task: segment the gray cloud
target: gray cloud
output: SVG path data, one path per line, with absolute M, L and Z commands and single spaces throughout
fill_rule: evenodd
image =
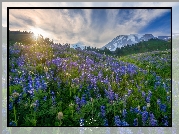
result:
M 23 24 L 26 25 L 30 25 L 35 26 L 36 24 L 36 22 L 32 19 L 30 17 L 22 16 L 15 16 L 16 18 L 16 24 L 18 22 Z M 11 25 L 13 25 L 13 22 L 11 21 L 8 23 Z M 20 25 L 19 23 L 18 26 Z

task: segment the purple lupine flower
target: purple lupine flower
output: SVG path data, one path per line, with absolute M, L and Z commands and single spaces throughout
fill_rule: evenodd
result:
M 123 110 L 122 114 L 125 119 L 127 113 L 126 109 L 123 109 Z
M 28 80 L 29 82 L 32 81 L 32 78 L 29 74 L 28 76 Z
M 160 76 L 156 76 L 156 81 L 160 81 L 161 79 L 161 77 Z
M 17 100 L 17 103 L 20 103 L 21 99 L 22 99 L 23 93 L 20 93 L 20 94 Z
M 76 104 L 79 105 L 80 105 L 80 99 L 81 98 L 77 97 L 74 99 L 76 100 Z
M 114 92 L 111 90 L 110 89 L 108 93 L 110 94 L 108 96 L 110 101 L 113 101 L 114 99 Z
M 148 94 L 148 96 L 151 97 L 152 95 L 152 93 L 149 89 Z
M 155 118 L 153 113 L 151 112 L 148 114 L 150 115 L 150 119 L 154 119 Z
M 129 124 L 125 121 L 123 121 L 122 124 L 122 126 L 129 126 Z
M 150 98 L 151 97 L 147 96 L 146 101 L 148 103 L 150 103 Z
M 145 124 L 148 118 L 148 113 L 149 112 L 146 111 L 142 112 L 142 120 L 143 124 Z
M 166 105 L 164 104 L 160 104 L 160 109 L 161 111 L 166 112 Z
M 101 109 L 101 113 L 102 117 L 105 117 L 105 106 L 101 106 L 100 109 Z
M 146 92 L 142 91 L 142 97 L 145 98 L 145 93 Z
M 163 81 L 163 86 L 166 91 L 166 85 Z
M 161 82 L 160 81 L 156 81 L 158 82 L 155 82 L 154 89 L 156 89 L 159 85 L 160 87 Z
M 132 90 L 128 90 L 128 95 L 129 97 L 132 92 Z
M 140 111 L 138 107 L 137 107 L 133 109 L 133 112 L 137 113 L 136 114 L 140 113 Z
M 157 99 L 157 104 L 160 105 L 161 104 L 161 100 L 159 99 Z
M 108 126 L 108 120 L 106 119 L 104 119 L 104 126 Z
M 143 106 L 143 111 L 146 111 L 147 107 L 148 106 Z
M 104 92 L 105 90 L 105 96 L 109 97 L 108 96 L 108 92 L 105 88 Z
M 168 117 L 166 116 L 165 115 L 163 119 L 162 117 L 162 122 L 164 126 L 168 126 L 168 119 L 167 121 Z
M 103 72 L 99 71 L 98 76 L 100 79 L 102 77 L 102 73 Z
M 55 105 L 56 101 L 55 103 L 55 96 L 52 96 L 52 105 Z
M 35 78 L 35 89 L 38 91 L 39 88 L 41 88 L 41 84 L 39 78 Z
M 118 94 L 115 93 L 115 98 L 117 102 L 118 99 Z
M 150 114 L 150 122 L 149 122 L 151 126 L 157 126 L 157 120 L 155 120 L 154 114 L 150 112 L 149 116 Z
M 46 101 L 47 100 L 47 96 L 44 96 L 43 100 Z
M 42 89 L 45 90 L 47 89 L 47 84 L 43 79 L 42 81 Z
M 52 90 L 51 93 L 52 96 L 55 95 L 55 94 Z
M 115 125 L 117 126 L 121 126 L 122 124 L 119 118 L 119 116 L 115 116 Z
M 151 119 L 150 122 L 151 126 L 157 126 L 157 120 L 153 119 Z
M 13 121 L 9 123 L 9 126 L 17 126 L 17 124 Z
M 167 101 L 170 101 L 170 96 L 167 96 Z
M 86 101 L 84 95 L 81 99 L 80 104 L 80 106 L 82 106 L 86 104 Z
M 34 96 L 34 89 L 33 88 L 29 90 L 28 89 L 28 93 L 29 93 L 31 98 L 35 97 Z
M 97 95 L 98 100 L 101 96 L 101 94 L 99 92 Z
M 136 119 L 138 118 L 134 119 L 134 123 L 133 124 L 134 126 L 138 126 L 138 119 Z
M 109 82 L 108 84 L 108 91 L 112 90 L 112 88 Z
M 9 110 L 12 110 L 13 109 L 13 105 L 12 101 L 9 105 Z
M 166 119 L 163 125 L 165 126 L 168 126 L 168 121 Z

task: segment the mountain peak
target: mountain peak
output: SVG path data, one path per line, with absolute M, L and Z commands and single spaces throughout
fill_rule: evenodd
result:
M 127 45 L 127 44 L 130 45 L 138 43 L 142 41 L 148 41 L 149 39 L 156 38 L 151 34 L 143 34 L 145 35 L 139 34 L 132 34 L 128 35 L 119 35 L 116 37 L 110 42 L 101 48 L 102 49 L 106 48 L 105 47 L 109 49 L 110 51 L 114 51 L 117 49 L 115 48 L 120 48 Z
M 79 42 L 76 43 L 69 46 L 72 48 L 79 48 L 84 49 L 85 47 L 85 45 L 83 43 Z

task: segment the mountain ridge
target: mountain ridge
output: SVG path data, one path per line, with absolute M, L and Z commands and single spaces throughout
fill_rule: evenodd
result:
M 111 51 L 115 51 L 117 49 L 115 48 L 120 48 L 125 46 L 130 45 L 136 44 L 143 41 L 148 41 L 150 39 L 155 39 L 157 38 L 163 40 L 167 40 L 171 38 L 170 36 L 161 36 L 155 37 L 151 34 L 132 34 L 128 35 L 120 35 L 116 37 L 111 41 L 101 48 L 103 51 L 105 48 L 105 47 Z

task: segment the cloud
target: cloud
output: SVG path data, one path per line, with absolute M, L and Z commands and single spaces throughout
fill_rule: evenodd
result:
M 106 20 L 101 21 L 100 14 L 96 22 L 93 17 L 94 15 L 94 11 L 89 9 L 90 10 L 83 9 L 78 12 L 67 10 L 43 10 L 39 9 L 37 10 L 15 10 L 11 12 L 10 17 L 10 28 L 17 30 L 27 30 L 35 28 L 39 28 L 43 31 L 43 35 L 61 43 L 69 43 L 74 44 L 80 41 L 87 45 L 95 46 L 97 47 L 101 47 L 106 44 L 110 41 L 115 37 L 121 34 L 129 34 L 138 33 L 141 29 L 147 25 L 156 18 L 164 14 L 167 10 L 131 10 L 129 14 L 124 14 L 126 13 L 119 10 L 106 10 L 106 15 L 105 13 Z M 52 7 L 59 6 L 63 7 L 70 6 L 114 6 L 112 7 L 119 6 L 123 7 L 128 6 L 160 6 L 176 6 L 176 3 L 169 3 L 145 2 L 132 3 L 126 2 L 128 3 L 119 2 L 93 3 L 87 2 L 89 3 L 71 3 L 73 2 L 67 3 L 63 2 L 43 3 L 39 2 L 33 3 L 23 3 L 2 3 L 3 7 L 2 12 L 6 12 L 6 6 L 24 6 L 29 7 L 40 6 L 44 7 L 50 6 Z M 3 26 L 6 26 L 5 19 L 3 20 Z M 7 15 L 3 15 L 3 18 L 6 18 Z M 124 16 L 127 16 L 124 20 Z
M 168 11 L 164 10 L 151 10 L 153 11 L 147 10 L 140 9 L 136 10 L 130 10 L 128 14 L 124 14 L 127 12 L 122 12 L 118 15 L 120 16 L 124 16 L 128 15 L 128 19 L 127 19 L 124 21 L 124 17 L 120 17 L 122 18 L 118 20 L 121 21 L 123 21 L 122 23 L 115 25 L 116 23 L 115 19 L 117 15 L 116 14 L 118 13 L 109 13 L 109 16 L 113 16 L 111 20 L 106 26 L 105 32 L 103 33 L 102 34 L 100 38 L 101 40 L 110 41 L 115 37 L 121 34 L 132 34 L 139 33 L 139 31 L 154 19 L 157 19 L 155 18 L 159 17 L 166 12 Z M 115 26 L 113 29 L 110 27 Z M 140 21 L 140 22 L 138 21 L 139 19 Z M 110 17 L 109 18 L 110 20 Z
M 10 14 L 9 18 L 10 24 L 10 29 L 18 28 L 21 30 L 29 30 L 33 28 L 39 28 L 45 31 L 48 36 L 52 39 L 57 40 L 62 43 L 67 43 L 74 44 L 78 42 L 82 42 L 88 45 L 94 46 L 101 47 L 110 41 L 115 37 L 121 34 L 125 34 L 136 33 L 143 27 L 149 23 L 153 19 L 157 17 L 166 12 L 166 10 L 151 10 L 153 11 L 140 9 L 134 10 L 130 10 L 129 17 L 123 24 L 119 24 L 119 18 L 123 19 L 124 13 L 118 14 L 120 13 L 118 9 L 105 9 L 106 17 L 107 17 L 106 22 L 102 23 L 99 15 L 101 15 L 99 10 L 90 10 L 86 9 L 80 10 L 75 10 L 59 9 L 55 10 L 51 9 L 33 9 L 35 10 L 27 9 L 10 9 Z M 92 14 L 99 14 L 94 18 L 96 19 L 92 18 Z M 140 22 L 136 21 L 140 19 Z

